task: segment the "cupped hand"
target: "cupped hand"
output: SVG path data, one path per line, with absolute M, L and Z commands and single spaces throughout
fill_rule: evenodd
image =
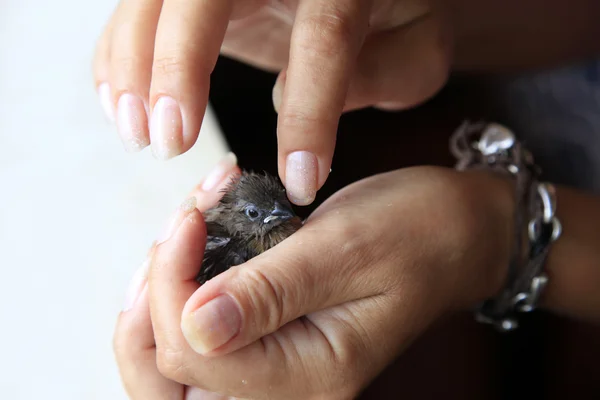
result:
M 176 382 L 226 396 L 261 399 L 347 399 L 355 396 L 416 337 L 445 312 L 471 305 L 495 293 L 502 284 L 511 246 L 512 220 L 512 198 L 509 184 L 484 173 L 461 173 L 439 168 L 422 167 L 397 171 L 368 178 L 339 191 L 315 211 L 299 231 L 267 252 L 214 278 L 201 287 L 194 280 L 202 259 L 205 231 L 201 214 L 195 207 L 178 211 L 170 238 L 157 246 L 151 258 L 147 290 L 156 348 L 144 360 L 153 365 L 168 382 Z M 121 370 L 144 363 L 121 348 Z M 138 381 L 140 385 L 148 385 L 149 378 Z
M 155 338 L 151 320 L 148 284 L 148 274 L 150 265 L 159 244 L 168 238 L 176 220 L 171 220 L 148 252 L 146 259 L 134 276 L 130 284 L 123 309 L 118 318 L 113 340 L 113 346 L 123 384 L 128 396 L 134 400 L 223 400 L 227 398 L 195 387 L 190 387 L 169 379 L 162 375 L 158 369 L 156 359 L 157 355 Z M 184 203 L 175 217 L 181 217 L 181 212 L 193 207 L 200 211 L 204 211 L 216 204 L 222 195 L 230 177 L 240 172 L 234 156 L 228 155 L 216 165 L 208 176 L 200 182 L 192 192 L 194 203 Z M 186 254 L 173 254 L 173 260 L 177 262 L 186 262 L 180 258 Z M 178 240 L 194 240 L 189 236 Z M 202 243 L 193 243 L 194 246 Z
M 127 150 L 138 151 L 151 144 L 154 154 L 161 159 L 167 159 L 188 151 L 196 141 L 208 100 L 209 78 L 220 52 L 266 69 L 281 71 L 273 92 L 274 103 L 278 113 L 278 158 L 279 174 L 287 189 L 291 201 L 298 205 L 309 205 L 329 174 L 335 146 L 338 121 L 342 111 L 374 105 L 385 108 L 406 108 L 417 104 L 432 96 L 446 81 L 449 65 L 451 42 L 442 9 L 428 0 L 236 0 L 209 1 L 153 0 L 121 0 L 98 43 L 94 65 L 95 82 L 107 113 L 116 119 L 118 130 Z

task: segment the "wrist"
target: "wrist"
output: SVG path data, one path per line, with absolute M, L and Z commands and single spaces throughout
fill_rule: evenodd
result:
M 459 306 L 469 308 L 489 298 L 496 296 L 503 288 L 506 282 L 511 255 L 514 244 L 515 209 L 516 205 L 514 183 L 510 178 L 488 171 L 465 171 L 456 173 L 462 176 L 466 200 L 466 204 L 471 210 L 468 223 L 470 236 L 464 262 L 465 270 L 465 287 L 462 287 L 459 297 Z

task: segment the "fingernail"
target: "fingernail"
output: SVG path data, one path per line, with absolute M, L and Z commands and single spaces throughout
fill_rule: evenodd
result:
M 278 113 L 280 109 L 282 100 L 283 92 L 286 80 L 286 75 L 287 71 L 283 70 L 279 75 L 273 88 L 272 93 L 272 100 L 275 111 Z
M 182 321 L 182 330 L 186 339 L 192 348 L 199 354 L 204 354 L 216 349 L 226 343 L 240 332 L 242 320 L 239 308 L 232 298 L 227 295 L 221 295 L 210 301 L 191 314 Z
M 287 159 L 285 174 L 285 184 L 287 191 L 287 195 L 291 202 L 299 206 L 308 205 L 312 203 L 316 197 L 317 185 L 318 161 L 315 155 L 306 151 L 297 151 L 289 155 Z
M 281 105 L 283 90 L 282 84 L 278 81 L 277 82 L 273 88 L 272 93 L 272 100 L 275 111 L 278 113 Z
M 190 197 L 185 201 L 181 204 L 173 216 L 169 220 L 167 224 L 159 236 L 156 242 L 156 246 L 163 243 L 170 239 L 177 230 L 184 218 L 196 208 L 197 202 L 196 197 Z
M 183 143 L 183 125 L 181 111 L 177 102 L 173 98 L 166 96 L 162 96 L 156 103 L 152 112 L 150 127 L 150 135 L 152 147 L 152 151 L 155 157 L 161 160 L 167 160 L 177 155 L 181 154 Z
M 134 275 L 130 283 L 127 291 L 123 308 L 123 312 L 127 311 L 132 309 L 143 290 L 147 282 L 147 274 L 150 261 L 147 259 L 138 269 Z
M 143 102 L 139 97 L 124 92 L 119 98 L 117 106 L 117 128 L 126 151 L 129 152 L 137 152 L 149 145 L 149 143 L 146 132 L 147 126 L 147 114 Z
M 106 116 L 109 120 L 109 121 L 114 122 L 115 120 L 114 112 L 114 108 L 111 99 L 111 95 L 110 86 L 106 83 L 101 83 L 97 89 L 101 105 L 104 111 Z
M 226 154 L 209 173 L 206 177 L 202 185 L 202 190 L 206 192 L 212 191 L 223 179 L 237 164 L 237 158 L 233 152 L 229 152 L 227 155 Z

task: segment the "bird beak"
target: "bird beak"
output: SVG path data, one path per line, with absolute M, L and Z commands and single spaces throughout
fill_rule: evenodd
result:
M 274 220 L 283 220 L 283 221 L 291 219 L 295 217 L 295 215 L 292 209 L 277 202 L 276 201 L 274 209 L 271 211 L 270 215 L 265 218 L 263 222 L 267 223 Z

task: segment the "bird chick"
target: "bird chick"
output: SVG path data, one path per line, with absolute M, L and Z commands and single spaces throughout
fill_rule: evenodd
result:
M 243 263 L 276 245 L 298 230 L 302 225 L 302 221 L 295 213 L 286 195 L 285 189 L 278 179 L 270 175 L 244 171 L 234 177 L 225 190 L 223 196 L 217 205 L 204 213 L 207 230 L 207 241 L 202 266 L 195 280 L 202 284 L 232 267 Z

